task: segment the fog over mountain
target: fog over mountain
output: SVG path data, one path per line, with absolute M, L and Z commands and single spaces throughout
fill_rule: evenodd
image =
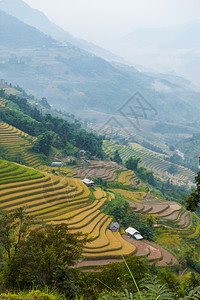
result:
M 27 0 L 26 3 L 21 0 L 1 0 L 0 5 L 1 9 L 16 17 L 26 23 L 62 42 L 69 42 L 91 53 L 110 61 L 116 61 L 139 67 L 140 70 L 147 71 L 151 70 L 155 72 L 167 73 L 185 77 L 193 82 L 193 87 L 198 91 L 200 84 L 200 68 L 198 62 L 200 60 L 199 39 L 200 28 L 198 17 L 198 4 L 196 0 L 189 1 L 167 1 L 160 5 L 160 1 L 152 0 L 151 4 L 144 1 L 127 1 L 126 5 L 122 5 L 121 1 L 115 2 L 111 0 L 106 5 L 106 9 L 104 8 L 104 2 L 94 1 L 92 5 L 87 1 L 83 4 L 78 0 L 70 4 L 61 0 L 58 6 L 54 0 L 50 2 L 43 0 L 43 2 Z M 45 11 L 62 26 L 66 23 L 65 30 L 51 22 L 40 10 L 31 8 L 27 3 L 35 7 L 40 7 Z M 93 36 L 90 40 L 95 40 L 95 44 L 81 38 L 76 38 L 70 33 L 74 31 L 74 26 L 79 37 L 84 36 Z M 100 43 L 104 48 L 98 46 Z
M 92 53 L 105 59 L 112 60 L 117 60 L 117 59 L 122 61 L 122 59 L 112 53 L 111 52 L 85 40 L 76 38 L 66 31 L 49 20 L 44 13 L 36 9 L 32 8 L 23 1 L 19 0 L 4 0 L 0 2 L 0 9 L 17 18 L 27 24 L 36 28 L 42 32 L 64 43 L 70 43 L 74 45 Z
M 198 86 L 200 83 L 200 64 L 198 63 L 200 60 L 200 20 L 196 20 L 196 21 L 177 26 L 158 28 L 144 28 L 136 30 L 129 34 L 114 42 L 111 48 L 118 49 L 117 53 L 120 55 L 124 55 L 130 62 L 142 65 L 161 72 L 168 72 L 172 74 L 178 74 L 184 76 L 194 82 L 197 89 L 200 89 Z
M 139 92 L 158 113 L 154 116 L 148 116 L 155 120 L 159 120 L 171 122 L 180 122 L 184 123 L 188 121 L 192 118 L 198 120 L 200 111 L 199 94 L 192 89 L 189 81 L 177 76 L 160 74 L 139 72 L 136 68 L 120 63 L 109 62 L 95 55 L 90 53 L 81 47 L 78 40 L 58 27 L 47 19 L 45 15 L 31 8 L 19 0 L 5 0 L 0 4 L 5 10 L 9 10 L 19 18 L 16 18 L 2 11 L 0 16 L 1 20 L 0 73 L 0 77 L 7 81 L 24 87 L 29 93 L 33 93 L 38 97 L 47 97 L 50 103 L 56 107 L 69 112 L 73 112 L 84 117 L 89 115 L 90 117 L 97 118 L 102 114 L 115 115 L 120 115 L 119 109 L 127 102 L 130 97 Z M 11 2 L 20 4 L 15 11 L 11 6 Z M 84 45 L 89 45 L 86 41 Z M 23 22 L 19 19 L 23 18 Z

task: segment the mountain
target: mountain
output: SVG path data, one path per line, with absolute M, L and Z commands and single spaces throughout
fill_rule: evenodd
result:
M 162 72 L 180 75 L 189 79 L 196 85 L 196 89 L 199 90 L 200 79 L 200 67 L 199 69 L 200 54 L 199 50 L 200 46 L 200 20 L 175 26 L 158 28 L 142 28 L 135 30 L 129 34 L 124 36 L 117 41 L 116 42 L 115 47 L 117 47 L 119 56 L 120 55 L 126 54 L 126 59 L 135 64 L 145 65 L 146 67 Z
M 82 39 L 75 38 L 69 33 L 58 26 L 49 20 L 45 15 L 45 14 L 38 10 L 32 8 L 27 4 L 23 1 L 19 0 L 4 0 L 0 2 L 0 9 L 17 18 L 27 24 L 36 28 L 42 32 L 50 36 L 55 39 L 64 43 L 70 43 L 74 45 L 98 56 L 108 60 L 117 60 L 122 61 L 122 58 L 121 58 L 107 50 L 104 49 L 92 43 L 86 41 Z
M 199 48 L 200 44 L 200 20 L 170 27 L 152 28 L 144 28 L 138 29 L 120 39 L 122 42 L 135 44 L 138 47 L 147 47 L 151 46 L 158 47 L 165 47 L 177 49 L 187 48 L 188 49 L 195 48 Z
M 138 91 L 143 98 L 143 105 L 147 106 L 146 110 L 154 112 L 149 115 L 143 114 L 142 117 L 157 120 L 172 122 L 184 122 L 191 119 L 199 119 L 200 104 L 199 101 L 199 93 L 196 93 L 182 83 L 157 76 L 140 72 L 133 67 L 115 63 L 111 63 L 87 52 L 69 43 L 64 45 L 60 42 L 6 13 L 2 11 L 0 12 L 1 26 L 0 67 L 1 67 L 0 76 L 7 81 L 23 87 L 27 90 L 29 94 L 35 94 L 38 98 L 46 97 L 50 103 L 60 109 L 80 115 L 83 117 L 98 118 L 104 117 L 103 121 L 111 115 L 116 115 L 124 114 L 120 111 L 127 103 L 128 99 Z M 142 106 L 140 106 L 131 117 L 136 121 L 141 115 Z M 137 106 L 139 100 L 133 98 L 133 105 Z M 130 109 L 130 105 L 126 105 L 126 108 Z M 134 113 L 129 111 L 124 113 Z M 123 120 L 127 121 L 126 116 Z
M 31 48 L 34 47 L 52 47 L 56 44 L 58 44 L 58 42 L 54 40 L 50 37 L 44 34 L 33 27 L 31 27 L 22 22 L 18 22 L 18 20 L 7 14 L 6 14 L 2 11 L 0 11 L 1 29 L 1 46 L 5 47 L 6 48 L 10 48 L 19 49 L 25 47 Z

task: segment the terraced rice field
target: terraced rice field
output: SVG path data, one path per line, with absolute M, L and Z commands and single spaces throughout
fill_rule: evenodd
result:
M 75 168 L 75 170 L 77 173 L 75 177 L 80 178 L 84 178 L 86 177 L 91 179 L 100 178 L 107 181 L 114 181 L 116 178 L 116 170 L 121 170 L 126 169 L 116 163 L 112 161 L 88 161 L 90 162 L 86 165 L 79 165 L 79 166 Z
M 5 100 L 5 99 L 0 97 L 0 109 L 3 110 L 10 110 L 10 108 L 6 106 L 7 100 Z
M 22 96 L 22 93 L 17 90 L 16 89 L 3 84 L 4 85 L 0 88 L 2 89 L 6 92 L 4 93 L 15 95 Z
M 118 176 L 118 182 L 122 183 L 124 185 L 132 185 L 136 186 L 140 184 L 140 182 L 136 175 L 135 175 L 133 171 L 129 170 L 121 172 L 120 172 Z
M 32 147 L 33 143 L 36 139 L 36 138 L 31 136 L 16 128 L 1 121 L 0 126 L 0 146 L 4 149 L 6 154 L 12 159 L 21 159 L 23 163 L 29 166 L 37 167 L 42 164 L 41 163 L 39 159 L 39 156 L 30 152 L 28 152 L 28 148 Z
M 62 176 L 66 176 L 71 177 L 75 175 L 76 175 L 76 171 L 63 166 L 61 167 L 53 167 L 41 165 L 41 166 L 38 167 L 40 170 L 45 172 L 52 173 L 52 170 L 54 170 L 57 175 Z
M 142 204 L 142 202 L 145 198 L 147 195 L 147 193 L 143 192 L 136 192 L 120 189 L 112 189 L 112 192 L 119 193 L 127 199 L 137 202 L 141 202 Z
M 112 156 L 117 149 L 121 157 L 124 161 L 131 157 L 131 156 L 137 158 L 141 158 L 140 165 L 143 166 L 152 171 L 157 175 L 165 179 L 170 178 L 174 184 L 184 185 L 188 183 L 192 187 L 195 176 L 194 172 L 182 166 L 176 165 L 179 172 L 175 175 L 169 174 L 167 171 L 169 166 L 173 164 L 163 159 L 162 160 L 162 155 L 155 155 L 152 151 L 152 153 L 144 148 L 136 147 L 135 144 L 131 144 L 131 142 L 129 146 L 115 144 L 115 143 L 109 140 L 104 140 L 104 150 L 108 155 Z
M 69 228 L 73 232 L 77 232 L 88 233 L 93 240 L 85 246 L 83 255 L 89 259 L 109 257 L 118 257 L 121 255 L 127 255 L 136 251 L 135 246 L 123 241 L 119 233 L 112 233 L 108 228 L 112 218 L 102 213 L 100 209 L 104 204 L 107 199 L 106 193 L 99 188 L 94 193 L 96 199 L 92 204 L 89 200 L 90 191 L 79 179 L 57 176 L 43 172 L 36 171 L 35 169 L 26 167 L 0 159 L 0 209 L 6 210 L 11 212 L 15 209 L 22 206 L 26 206 L 27 212 L 37 220 L 43 220 L 47 222 L 53 222 L 56 224 L 63 222 L 67 223 Z
M 111 191 L 122 194 L 129 203 L 136 213 L 142 214 L 146 215 L 146 214 L 154 216 L 156 219 L 157 223 L 155 227 L 165 226 L 163 227 L 179 230 L 188 230 L 192 224 L 192 217 L 191 213 L 187 211 L 179 204 L 175 202 L 171 201 L 164 201 L 156 199 L 151 199 L 150 196 L 143 192 L 137 192 L 127 191 L 119 189 L 114 189 Z

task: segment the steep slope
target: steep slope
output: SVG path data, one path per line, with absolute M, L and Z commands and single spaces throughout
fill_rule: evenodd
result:
M 87 258 L 96 259 L 107 257 L 121 257 L 121 255 L 127 255 L 135 252 L 136 247 L 123 240 L 119 233 L 113 233 L 107 229 L 112 219 L 99 210 L 107 199 L 105 192 L 97 190 L 94 193 L 95 200 L 92 203 L 89 199 L 90 192 L 88 188 L 78 179 L 56 176 L 45 173 L 39 172 L 31 168 L 24 167 L 4 160 L 0 160 L 0 209 L 6 210 L 11 212 L 15 209 L 19 207 L 25 206 L 28 213 L 38 221 L 44 220 L 47 222 L 54 222 L 54 224 L 58 224 L 62 222 L 66 223 L 71 232 L 82 232 L 83 234 L 87 232 L 93 240 L 85 246 L 83 255 Z
M 119 59 L 117 60 L 122 60 L 114 54 L 96 45 L 85 40 L 76 38 L 49 20 L 45 15 L 45 14 L 38 10 L 32 8 L 23 1 L 19 0 L 4 0 L 0 2 L 0 9 L 17 18 L 27 24 L 36 28 L 42 32 L 50 36 L 59 41 L 66 43 L 70 43 L 80 48 L 92 53 L 105 59 L 112 60 Z
M 140 165 L 152 171 L 159 176 L 165 180 L 170 179 L 173 183 L 173 184 L 194 186 L 195 173 L 189 169 L 184 167 L 180 165 L 176 165 L 168 161 L 164 160 L 164 155 L 154 153 L 143 147 L 142 146 L 140 150 L 134 143 L 129 143 L 129 146 L 115 144 L 113 141 L 104 140 L 104 149 L 105 153 L 109 155 L 113 155 L 116 150 L 118 150 L 121 158 L 125 161 L 131 157 L 137 158 L 141 159 Z M 177 169 L 177 173 L 173 174 L 169 172 L 169 166 L 175 165 Z
M 196 89 L 199 89 L 199 77 L 200 71 L 198 61 L 199 61 L 200 31 L 200 19 L 195 21 L 170 27 L 150 28 L 141 28 L 134 31 L 118 40 L 117 45 L 119 50 L 118 54 L 126 53 L 126 58 L 133 63 L 143 65 L 151 69 L 157 70 L 159 72 L 164 72 L 174 74 L 178 74 L 187 78 L 196 84 Z
M 5 47 L 19 48 L 26 47 L 49 47 L 53 46 L 56 42 L 56 41 L 34 28 L 29 26 L 22 22 L 20 22 L 15 18 L 14 18 L 8 14 L 7 14 L 2 11 L 0 11 L 1 33 L 1 45 Z M 10 32 L 12 32 L 12 35 L 10 35 Z
M 198 30 L 200 23 L 198 20 L 196 22 L 192 22 L 178 25 L 169 27 L 151 28 L 146 28 L 138 29 L 121 38 L 121 42 L 133 43 L 139 47 L 147 46 L 145 47 L 153 46 L 157 46 L 162 47 L 165 45 L 171 45 L 172 48 L 191 48 L 199 46 L 199 41 L 198 36 L 199 32 Z M 184 44 L 182 44 L 183 40 L 184 36 Z M 193 32 L 193 35 L 190 33 Z M 193 40 L 192 44 L 190 43 Z M 188 43 L 189 39 L 190 42 Z
M 41 165 L 40 155 L 30 152 L 27 150 L 33 146 L 33 142 L 37 140 L 37 138 L 35 138 L 25 133 L 10 125 L 3 122 L 0 122 L 0 145 L 7 157 L 13 160 L 35 168 Z
M 200 109 L 199 98 L 199 94 L 167 81 L 163 81 L 159 90 L 155 88 L 155 78 L 144 74 L 132 68 L 111 64 L 106 61 L 70 44 L 63 46 L 56 41 L 40 32 L 34 28 L 1 11 L 0 16 L 1 20 L 0 77 L 24 87 L 29 94 L 34 94 L 38 97 L 47 97 L 50 103 L 63 110 L 74 112 L 83 116 L 89 113 L 90 117 L 98 117 L 100 112 L 119 115 L 119 111 L 131 96 L 139 91 L 145 99 L 143 104 L 157 112 L 156 116 L 152 114 L 146 118 L 169 121 L 184 122 L 188 119 L 198 119 Z M 141 110 L 140 108 L 134 112 L 137 115 L 141 115 Z M 138 99 L 133 99 L 137 104 Z M 135 103 L 131 104 L 132 107 Z

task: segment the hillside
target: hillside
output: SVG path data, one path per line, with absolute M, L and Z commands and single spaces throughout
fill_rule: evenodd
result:
M 195 91 L 188 80 L 174 75 L 139 71 L 133 66 L 124 65 L 118 57 L 97 46 L 76 38 L 53 23 L 41 12 L 32 8 L 21 0 L 1 0 L 0 5 L 0 36 L 0 129 L 0 300 L 123 300 L 144 299 L 177 300 L 200 299 L 200 175 L 198 161 L 200 143 L 199 98 L 200 93 Z M 142 49 L 144 43 L 161 48 L 167 44 L 170 49 L 188 48 L 187 41 L 195 48 L 200 44 L 192 35 L 194 26 L 183 26 L 162 30 L 139 30 L 120 41 L 128 45 L 133 38 Z M 146 35 L 147 39 L 140 44 L 140 39 Z
M 2 22 L 1 31 L 2 41 L 0 50 L 1 66 L 1 78 L 13 83 L 24 87 L 29 94 L 33 94 L 40 98 L 46 97 L 52 105 L 59 109 L 66 111 L 70 111 L 84 117 L 90 114 L 90 117 L 98 119 L 99 112 L 119 115 L 119 110 L 127 101 L 132 96 L 137 92 L 140 92 L 154 108 L 157 111 L 156 120 L 172 122 L 184 122 L 192 118 L 197 120 L 199 113 L 199 94 L 181 84 L 174 84 L 169 81 L 161 79 L 138 71 L 134 68 L 119 64 L 110 63 L 79 48 L 71 44 L 64 45 L 56 40 L 40 32 L 40 31 L 1 11 L 1 18 Z M 151 113 L 147 118 L 156 119 Z
M 87 234 L 90 239 L 84 246 L 81 258 L 75 265 L 73 280 L 78 284 L 82 284 L 80 277 L 94 275 L 90 270 L 98 269 L 99 276 L 103 276 L 105 270 L 111 270 L 116 267 L 121 268 L 124 255 L 130 263 L 143 265 L 150 270 L 152 263 L 157 268 L 164 268 L 191 272 L 191 267 L 198 272 L 199 246 L 200 222 L 196 214 L 185 211 L 184 200 L 188 194 L 188 188 L 172 186 L 170 182 L 160 181 L 155 174 L 153 179 L 158 185 L 151 185 L 146 179 L 138 178 L 137 173 L 111 160 L 88 159 L 76 155 L 83 145 L 91 159 L 92 149 L 98 149 L 93 154 L 101 153 L 102 139 L 81 129 L 79 123 L 71 124 L 66 121 L 50 115 L 43 115 L 25 99 L 21 95 L 6 94 L 1 91 L 4 97 L 0 98 L 0 116 L 2 120 L 0 124 L 0 155 L 10 160 L 0 159 L 0 210 L 12 213 L 18 208 L 25 207 L 28 214 L 34 218 L 36 228 L 42 222 L 55 226 L 66 223 L 71 234 L 75 233 Z M 152 168 L 158 166 L 167 154 L 157 153 L 138 144 L 130 144 L 129 147 L 117 145 L 110 141 L 104 141 L 104 149 L 110 156 L 117 148 L 124 160 L 134 154 L 141 157 L 141 165 L 152 164 Z M 48 153 L 41 155 L 41 150 L 37 146 L 41 136 L 51 132 L 56 140 L 50 146 Z M 137 228 L 143 236 L 143 240 L 130 239 L 123 231 L 130 226 Z M 95 181 L 97 185 L 89 188 L 80 180 L 86 177 Z M 180 167 L 183 177 L 177 177 L 176 180 L 193 177 L 188 170 Z M 112 221 L 117 221 L 120 225 L 120 231 L 112 232 L 109 228 Z M 48 166 L 51 160 L 63 160 L 62 168 Z M 66 154 L 58 144 L 65 145 L 65 151 L 68 151 L 70 157 L 76 160 L 73 164 L 66 158 Z M 87 299 L 96 299 L 93 292 L 86 291 L 82 286 L 81 291 L 87 295 Z M 194 254 L 188 258 L 188 254 L 193 248 Z M 83 138 L 79 148 L 77 142 Z M 64 144 L 66 136 L 69 144 Z M 27 133 L 23 132 L 22 128 L 26 129 Z M 12 163 L 13 159 L 19 163 Z M 16 90 L 9 91 L 15 94 Z M 39 153 L 33 152 L 34 148 Z M 145 170 L 143 174 L 149 174 Z M 117 291 L 119 286 L 115 284 Z M 116 270 L 114 274 L 118 276 Z
M 91 195 L 91 191 L 78 179 L 74 179 L 70 177 L 57 176 L 43 172 L 36 171 L 1 159 L 0 169 L 1 179 L 0 177 L 1 195 L 0 208 L 9 211 L 11 211 L 22 206 L 26 206 L 26 211 L 38 221 L 43 220 L 47 222 L 54 222 L 54 224 L 66 223 L 71 232 L 81 231 L 83 233 L 89 233 L 93 240 L 85 245 L 83 255 L 88 260 L 77 265 L 80 267 L 87 267 L 88 265 L 105 264 L 104 259 L 109 259 L 107 263 L 117 258 L 121 261 L 121 255 L 127 255 L 136 252 L 136 256 L 142 256 L 147 250 L 147 258 L 150 260 L 158 260 L 160 265 L 167 265 L 166 261 L 174 260 L 174 263 L 177 263 L 176 259 L 166 253 L 163 248 L 158 248 L 156 244 L 150 245 L 148 241 L 137 243 L 137 242 L 129 244 L 127 239 L 118 233 L 112 233 L 108 228 L 113 218 L 104 214 L 101 208 L 107 203 L 114 201 L 116 193 L 120 194 L 129 201 L 131 207 L 135 212 L 143 215 L 146 214 L 155 216 L 158 221 L 156 227 L 166 228 L 165 231 L 176 230 L 177 234 L 183 230 L 192 233 L 194 229 L 192 225 L 192 215 L 187 212 L 179 205 L 174 202 L 156 201 L 152 199 L 150 205 L 146 197 L 147 193 L 135 192 L 128 192 L 127 190 L 111 189 L 112 193 L 106 193 L 98 187 Z M 155 257 L 153 249 L 159 249 Z M 57 171 L 58 173 L 63 171 Z
M 185 139 L 175 144 L 176 148 L 185 153 L 185 162 L 189 165 L 194 169 L 198 170 L 199 166 L 198 158 L 200 154 L 199 148 L 200 144 L 200 137 L 198 133 L 197 134 L 193 134 L 193 136 L 189 138 L 185 138 Z
M 40 155 L 37 155 L 28 151 L 29 148 L 33 146 L 33 144 L 37 139 L 19 130 L 14 127 L 2 122 L 0 122 L 0 137 L 1 135 L 0 146 L 1 152 L 3 152 L 6 157 L 8 157 L 14 161 L 18 161 L 19 163 L 23 164 L 37 168 L 41 163 L 40 159 Z
M 73 155 L 77 156 L 80 150 L 83 149 L 87 151 L 88 157 L 95 156 L 101 158 L 105 155 L 102 150 L 102 138 L 81 128 L 81 124 L 76 120 L 72 123 L 60 118 L 53 116 L 49 113 L 43 114 L 38 110 L 36 105 L 32 105 L 24 98 L 13 95 L 6 95 L 3 89 L 1 92 L 2 96 L 1 101 L 3 109 L 0 112 L 0 118 L 1 120 L 14 126 L 30 135 L 38 138 L 32 146 L 32 151 L 38 153 L 43 153 L 47 157 L 51 154 L 53 155 L 53 147 L 57 148 L 62 154 L 62 156 L 67 155 Z
M 199 60 L 199 35 L 200 21 L 198 16 L 197 19 L 186 23 L 182 19 L 182 24 L 171 26 L 160 27 L 140 28 L 133 31 L 119 39 L 116 43 L 115 47 L 117 46 L 119 50 L 116 52 L 120 55 L 126 54 L 126 58 L 140 69 L 150 73 L 154 70 L 162 73 L 175 74 L 187 78 L 191 82 L 185 83 L 195 86 L 196 90 L 199 90 L 199 68 L 197 63 L 195 62 Z
M 76 38 L 49 20 L 45 15 L 45 14 L 38 10 L 32 8 L 23 1 L 19 0 L 5 0 L 0 2 L 0 9 L 17 18 L 27 24 L 36 28 L 42 32 L 65 44 L 69 43 L 74 45 L 78 47 L 105 59 L 112 60 L 120 59 L 115 55 L 107 50 L 104 49 L 92 43 L 85 40 Z
M 18 49 L 22 47 L 47 47 L 51 47 L 54 45 L 55 41 L 49 37 L 44 34 L 40 32 L 34 28 L 27 25 L 25 23 L 19 22 L 14 18 L 7 14 L 1 11 L 0 13 L 1 23 L 1 36 L 2 46 L 10 48 Z M 10 32 L 12 32 L 12 37 L 11 39 Z M 26 36 L 28 38 L 23 38 Z M 3 36 L 2 34 L 3 31 Z M 21 34 L 18 33 L 20 32 Z
M 182 167 L 184 166 L 176 165 L 177 169 L 176 174 L 170 173 L 168 168 L 174 164 L 165 160 L 165 155 L 161 154 L 151 151 L 146 148 L 139 145 L 135 143 L 129 143 L 129 146 L 115 144 L 113 141 L 104 140 L 104 150 L 108 155 L 112 156 L 117 149 L 119 152 L 119 154 L 124 161 L 131 157 L 137 158 L 141 159 L 140 165 L 145 167 L 153 172 L 160 177 L 166 180 L 169 179 L 175 184 L 184 185 L 189 184 L 187 185 L 192 186 L 194 182 L 195 173 L 189 169 Z
M 11 211 L 21 206 L 27 206 L 27 212 L 38 220 L 59 224 L 64 221 L 72 232 L 90 233 L 93 241 L 85 246 L 83 254 L 87 260 L 78 264 L 79 267 L 88 268 L 88 266 L 102 264 L 110 262 L 114 259 L 121 261 L 121 256 L 136 252 L 137 256 L 147 255 L 147 259 L 158 261 L 158 265 L 166 265 L 171 259 L 177 264 L 176 259 L 163 249 L 158 247 L 155 243 L 151 244 L 147 241 L 138 243 L 132 242 L 129 246 L 126 236 L 121 237 L 119 233 L 112 235 L 108 227 L 113 218 L 113 212 L 110 217 L 106 206 L 118 205 L 119 201 L 128 201 L 131 209 L 136 213 L 143 216 L 147 215 L 156 217 L 156 228 L 164 226 L 165 230 L 176 230 L 193 232 L 192 215 L 187 213 L 180 205 L 173 202 L 169 203 L 161 199 L 153 199 L 154 191 L 148 193 L 148 185 L 140 179 L 130 170 L 111 161 L 81 161 L 72 167 L 67 168 L 67 163 L 61 168 L 53 167 L 56 175 L 52 175 L 52 168 L 45 165 L 43 157 L 39 154 L 29 152 L 29 148 L 33 147 L 38 139 L 2 121 L 0 127 L 0 147 L 3 155 L 26 165 L 42 170 L 42 173 L 35 170 L 1 160 L 2 183 L 1 188 L 1 208 Z M 10 115 L 13 123 L 21 126 L 15 118 L 15 113 L 21 113 L 23 117 L 30 118 L 25 112 L 31 115 L 32 109 L 28 102 L 12 95 L 1 99 L 2 111 L 1 116 L 8 119 Z M 103 180 L 107 192 L 98 187 L 92 192 L 79 180 L 85 177 L 95 180 Z M 39 125 L 33 118 L 36 134 L 38 125 L 41 129 L 40 123 L 51 119 L 52 127 L 55 121 L 58 127 L 59 120 L 49 116 L 38 115 L 34 109 L 38 122 L 40 117 Z M 141 156 L 141 162 L 145 164 L 145 157 Z M 66 121 L 60 120 L 61 124 L 67 124 Z M 9 194 L 5 190 L 9 188 Z M 132 188 L 137 189 L 134 193 Z M 28 125 L 22 123 L 23 127 Z

